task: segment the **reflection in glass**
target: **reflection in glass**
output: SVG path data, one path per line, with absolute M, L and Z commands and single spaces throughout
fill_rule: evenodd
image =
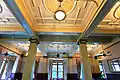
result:
M 63 63 L 58 63 L 56 64 L 52 64 L 52 78 L 55 79 L 59 78 L 63 78 Z
M 52 72 L 52 78 L 57 78 L 57 72 Z
M 53 65 L 52 70 L 53 71 L 57 71 L 57 65 Z
M 63 71 L 63 65 L 58 65 L 58 71 Z
M 63 72 L 58 72 L 58 78 L 63 78 Z
M 119 65 L 114 65 L 114 66 L 116 70 L 116 71 L 120 71 L 120 69 Z
M 120 72 L 120 58 L 116 59 L 110 60 L 107 62 L 109 63 L 111 67 L 111 71 L 116 72 Z

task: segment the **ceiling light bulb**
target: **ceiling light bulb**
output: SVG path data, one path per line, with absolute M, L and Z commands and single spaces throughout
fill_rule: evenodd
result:
M 64 11 L 60 10 L 59 10 L 55 12 L 55 18 L 60 21 L 65 19 L 66 15 Z

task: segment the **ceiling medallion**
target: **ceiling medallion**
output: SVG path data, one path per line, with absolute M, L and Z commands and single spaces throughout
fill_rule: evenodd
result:
M 72 12 L 75 8 L 77 4 L 77 1 L 73 0 L 51 0 L 53 1 L 49 0 L 42 0 L 43 4 L 43 5 L 47 11 L 51 13 L 52 14 L 54 14 L 58 8 L 59 6 L 60 1 L 62 3 L 61 6 L 65 13 L 68 14 Z M 51 6 L 51 4 L 52 4 L 52 5 Z M 69 5 L 68 6 L 68 4 L 69 4 Z

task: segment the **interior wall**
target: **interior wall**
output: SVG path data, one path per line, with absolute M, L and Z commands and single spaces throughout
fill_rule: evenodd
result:
M 110 52 L 112 55 L 111 56 L 103 57 L 103 61 L 104 69 L 106 73 L 112 73 L 110 70 L 110 66 L 108 65 L 108 61 L 116 58 L 120 58 L 120 52 L 119 54 L 120 50 L 120 42 L 106 49 L 105 52 L 111 51 Z
M 109 51 L 111 52 L 109 53 L 113 54 L 111 56 L 101 57 L 102 58 L 102 62 L 104 67 L 104 72 L 107 73 L 111 73 L 110 70 L 110 68 L 108 64 L 108 60 L 115 59 L 116 58 L 120 58 L 120 52 L 119 54 L 120 50 L 120 42 L 116 44 L 111 46 L 111 47 L 108 48 L 104 50 L 105 53 Z M 93 57 L 97 54 L 101 53 L 103 51 L 102 46 L 100 47 L 92 53 L 94 54 Z M 93 65 L 99 64 L 97 63 L 95 63 L 94 61 Z M 95 66 L 94 67 L 94 72 L 95 70 Z
M 69 70 L 69 73 L 77 73 L 77 69 L 76 58 L 69 58 L 68 60 L 69 62 L 68 63 L 69 67 L 68 65 L 69 69 L 68 67 Z
M 48 73 L 48 62 L 47 58 L 40 58 L 38 70 L 38 73 Z
M 110 47 L 105 50 L 106 52 L 109 51 L 111 51 L 109 52 L 113 55 L 111 56 L 109 56 L 104 59 L 111 60 L 109 59 L 119 58 L 120 56 L 120 42 Z
M 65 59 L 64 68 L 65 72 L 68 73 L 77 73 L 77 69 L 76 58 L 72 58 L 68 59 Z M 38 73 L 48 73 L 48 66 L 49 64 L 47 59 L 45 58 L 40 58 L 39 66 L 38 71 Z M 68 61 L 69 61 L 69 62 L 68 63 Z
M 90 58 L 91 56 L 90 60 L 91 64 L 91 69 L 92 73 L 100 73 L 99 63 L 98 59 L 96 59 L 93 57 L 97 54 L 101 53 L 103 50 L 104 49 L 100 46 L 94 49 L 90 52 Z
M 26 62 L 27 62 L 26 58 L 28 57 L 22 57 L 24 58 L 19 58 L 17 69 L 16 73 L 23 73 L 24 71 L 24 67 Z
M 91 72 L 94 73 L 100 73 L 99 64 L 98 60 L 94 59 L 95 58 L 90 58 L 91 68 Z

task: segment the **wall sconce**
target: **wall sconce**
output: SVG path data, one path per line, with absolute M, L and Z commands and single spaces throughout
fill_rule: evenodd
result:
M 96 55 L 95 57 L 94 55 L 94 59 L 98 59 L 98 57 L 102 57 L 102 56 L 106 57 L 107 56 L 111 56 L 111 55 L 110 51 L 109 51 L 105 53 L 104 51 L 102 52 L 101 53 Z

